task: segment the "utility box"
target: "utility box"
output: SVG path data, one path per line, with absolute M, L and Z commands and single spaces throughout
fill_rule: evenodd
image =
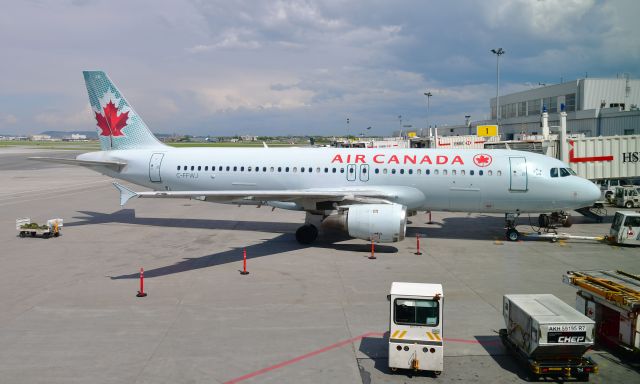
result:
M 397 282 L 393 282 L 389 296 L 390 304 L 389 349 L 389 366 L 392 370 L 403 369 L 411 369 L 417 371 L 431 371 L 439 375 L 443 369 L 443 303 L 443 290 L 441 284 L 432 284 Z
M 503 314 L 507 329 L 500 330 L 500 335 L 504 344 L 522 360 L 526 362 L 531 372 L 537 376 L 552 376 L 577 377 L 581 379 L 588 379 L 589 374 L 597 371 L 597 365 L 590 359 L 582 356 L 594 344 L 594 321 L 551 294 L 516 294 L 503 296 Z
M 617 244 L 634 245 L 640 245 L 640 212 L 630 211 L 617 211 L 614 217 L 612 224 L 610 228 L 608 240 Z

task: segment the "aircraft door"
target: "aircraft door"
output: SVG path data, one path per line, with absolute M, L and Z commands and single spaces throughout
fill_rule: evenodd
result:
M 510 157 L 510 191 L 527 191 L 528 187 L 528 182 L 526 162 L 526 157 Z
M 350 181 L 355 181 L 356 179 L 356 164 L 348 164 L 347 167 L 347 180 Z
M 369 180 L 369 165 L 367 164 L 361 164 L 360 167 L 359 175 L 360 181 L 361 181 L 365 182 Z
M 162 153 L 153 153 L 150 159 L 149 166 L 149 176 L 151 182 L 161 182 L 161 178 L 160 171 L 161 164 L 164 154 Z

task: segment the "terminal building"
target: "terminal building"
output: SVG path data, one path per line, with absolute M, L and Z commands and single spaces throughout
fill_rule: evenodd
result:
M 443 136 L 476 134 L 475 125 L 494 124 L 498 123 L 501 140 L 513 140 L 518 134 L 531 135 L 541 135 L 541 114 L 545 109 L 549 114 L 549 123 L 550 127 L 559 126 L 559 114 L 563 107 L 567 114 L 567 135 L 582 135 L 589 137 L 640 134 L 640 81 L 627 78 L 584 78 L 559 84 L 550 85 L 505 95 L 499 97 L 499 115 L 496 116 L 496 98 L 490 99 L 491 120 L 460 126 L 440 127 L 437 133 Z

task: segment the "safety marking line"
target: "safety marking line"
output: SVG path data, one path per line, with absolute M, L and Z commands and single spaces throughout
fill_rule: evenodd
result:
M 293 364 L 298 362 L 323 353 L 352 343 L 366 337 L 376 336 L 377 337 L 383 337 L 385 333 L 375 332 L 370 332 L 345 340 L 336 343 L 294 358 L 244 375 L 225 382 L 222 384 L 233 384 L 242 382 L 255 377 Z M 473 340 L 449 338 L 445 338 L 444 342 L 449 342 L 469 344 L 479 344 L 488 346 L 501 344 L 498 340 L 493 341 L 481 342 L 477 340 Z

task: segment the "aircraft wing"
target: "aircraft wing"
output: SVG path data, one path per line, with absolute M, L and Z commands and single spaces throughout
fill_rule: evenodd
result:
M 119 171 L 127 165 L 127 162 L 117 161 L 96 161 L 82 160 L 62 158 L 48 157 L 30 157 L 27 159 L 38 161 L 58 163 L 72 165 L 90 167 L 106 167 L 114 170 Z
M 128 200 L 134 197 L 141 198 L 188 198 L 200 200 L 228 203 L 258 203 L 271 201 L 301 203 L 327 201 L 338 202 L 342 204 L 353 203 L 362 203 L 367 204 L 382 203 L 390 204 L 402 194 L 402 190 L 370 188 L 314 189 L 294 190 L 260 190 L 194 191 L 154 191 L 136 192 L 114 181 L 113 185 L 120 191 L 120 202 L 123 206 Z

